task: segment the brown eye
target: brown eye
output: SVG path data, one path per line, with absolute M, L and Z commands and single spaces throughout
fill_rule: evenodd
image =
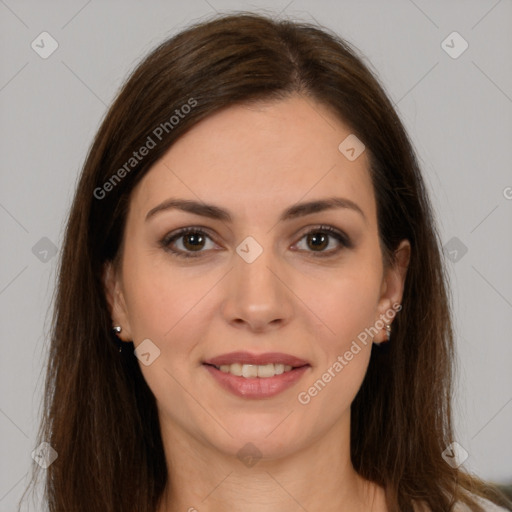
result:
M 185 228 L 173 234 L 167 235 L 164 239 L 160 241 L 160 244 L 164 249 L 169 251 L 177 256 L 184 257 L 198 257 L 204 252 L 203 249 L 208 249 L 206 242 L 211 239 L 209 235 L 202 230 L 197 228 Z
M 329 240 L 329 235 L 319 232 L 314 232 L 307 235 L 306 234 L 308 247 L 315 249 L 323 250 L 328 246 Z
M 307 232 L 301 239 L 301 241 L 305 239 L 306 248 L 304 250 L 311 253 L 317 253 L 316 256 L 323 257 L 331 256 L 337 254 L 343 247 L 348 248 L 354 247 L 353 245 L 348 237 L 343 233 L 329 226 L 321 226 Z M 331 244 L 331 240 L 335 240 L 335 244 Z M 330 250 L 326 250 L 330 245 L 332 246 Z
M 203 229 L 191 227 L 187 227 L 164 237 L 160 242 L 161 247 L 165 250 L 179 257 L 189 258 L 194 257 L 200 257 L 202 254 L 215 247 L 212 238 Z M 312 253 L 316 256 L 321 257 L 328 257 L 337 254 L 343 247 L 352 249 L 353 245 L 348 237 L 343 233 L 329 226 L 321 226 L 311 230 L 303 235 L 299 242 L 306 239 L 306 248 L 300 250 L 308 253 Z M 329 250 L 325 250 L 331 246 L 334 240 L 334 246 Z M 208 241 L 212 244 L 208 248 Z
M 205 242 L 205 238 L 202 234 L 198 233 L 189 233 L 182 235 L 183 241 L 183 246 L 188 250 L 195 251 L 199 249 L 203 248 Z

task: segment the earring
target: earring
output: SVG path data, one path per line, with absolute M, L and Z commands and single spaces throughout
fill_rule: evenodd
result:
M 118 346 L 119 352 L 120 354 L 122 351 L 122 340 L 121 340 L 116 336 L 122 331 L 122 327 L 120 326 L 115 326 L 112 328 L 112 332 L 116 337 L 116 342 Z
M 391 325 L 389 324 L 385 324 L 386 331 L 387 335 L 387 341 L 378 342 L 374 342 L 375 345 L 380 346 L 390 341 L 391 331 Z

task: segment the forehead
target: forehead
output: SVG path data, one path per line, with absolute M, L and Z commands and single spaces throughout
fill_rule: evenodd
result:
M 233 216 L 277 217 L 284 207 L 299 202 L 334 196 L 345 197 L 359 204 L 369 219 L 375 219 L 374 195 L 368 167 L 368 158 L 365 151 L 351 162 L 339 148 L 340 143 L 352 134 L 351 130 L 327 107 L 309 98 L 293 96 L 285 100 L 231 106 L 204 119 L 174 143 L 161 159 L 154 164 L 134 190 L 130 209 L 144 215 L 157 204 L 170 198 L 186 198 L 218 205 L 233 212 Z

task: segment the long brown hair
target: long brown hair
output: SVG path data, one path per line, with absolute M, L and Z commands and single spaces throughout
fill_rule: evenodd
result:
M 402 238 L 411 241 L 412 253 L 405 286 L 401 313 L 395 319 L 392 340 L 385 349 L 374 347 L 366 377 L 352 405 L 351 458 L 357 473 L 385 487 L 389 510 L 412 511 L 414 503 L 424 501 L 432 511 L 448 511 L 458 499 L 481 511 L 469 492 L 501 502 L 500 494 L 482 481 L 446 463 L 441 454 L 454 439 L 450 405 L 454 351 L 447 280 L 433 213 L 412 145 L 387 95 L 354 47 L 325 28 L 243 12 L 201 21 L 162 43 L 148 55 L 127 80 L 106 115 L 90 149 L 81 174 L 65 232 L 53 318 L 42 419 L 38 442 L 48 442 L 59 456 L 45 471 L 45 502 L 51 512 L 155 512 L 166 483 L 167 471 L 155 400 L 142 375 L 131 343 L 120 354 L 111 331 L 112 325 L 101 276 L 105 262 L 118 258 L 131 191 L 152 165 L 190 128 L 214 112 L 237 103 L 287 98 L 291 93 L 326 104 L 366 146 L 377 205 L 379 234 L 385 265 L 393 264 L 393 252 Z M 135 161 L 132 153 L 142 147 L 152 145 L 146 155 Z

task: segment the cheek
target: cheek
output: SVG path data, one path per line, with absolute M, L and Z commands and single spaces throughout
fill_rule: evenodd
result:
M 316 337 L 318 361 L 311 375 L 300 389 L 297 398 L 298 403 L 313 417 L 322 417 L 322 421 L 328 424 L 336 422 L 350 407 L 362 383 L 368 367 L 372 346 L 370 334 L 366 330 L 372 326 L 374 321 L 376 297 L 374 287 L 361 287 L 359 280 L 356 285 L 355 281 L 340 282 L 338 286 L 332 286 L 330 296 L 317 296 L 312 298 L 319 309 L 323 323 L 330 329 L 322 329 L 328 334 Z
M 216 282 L 215 276 L 205 275 L 197 279 L 197 271 L 180 268 L 172 269 L 170 261 L 165 260 L 171 256 L 157 254 L 132 253 L 125 261 L 127 271 L 125 273 L 125 295 L 130 324 L 135 344 L 146 338 L 152 339 L 157 344 L 163 347 L 168 340 L 176 337 L 176 333 L 186 326 L 196 325 L 196 317 L 201 309 L 201 302 L 208 291 Z
M 316 332 L 315 339 L 318 358 L 316 368 L 301 390 L 303 394 L 299 397 L 299 403 L 330 417 L 332 421 L 350 406 L 365 376 L 371 354 L 372 328 L 375 322 L 380 286 L 380 278 L 378 264 L 359 267 L 355 265 L 334 274 L 320 288 L 317 280 L 311 281 L 302 292 L 308 295 L 308 303 L 321 320 L 322 327 Z
M 311 280 L 302 293 L 308 297 L 308 303 L 313 311 L 317 314 L 324 327 L 323 332 L 328 333 L 327 338 L 330 338 L 329 346 L 334 350 L 341 350 L 361 333 L 375 322 L 380 289 L 380 275 L 377 268 L 375 272 L 370 271 L 368 265 L 364 272 L 355 266 L 333 273 L 320 287 L 318 280 Z

